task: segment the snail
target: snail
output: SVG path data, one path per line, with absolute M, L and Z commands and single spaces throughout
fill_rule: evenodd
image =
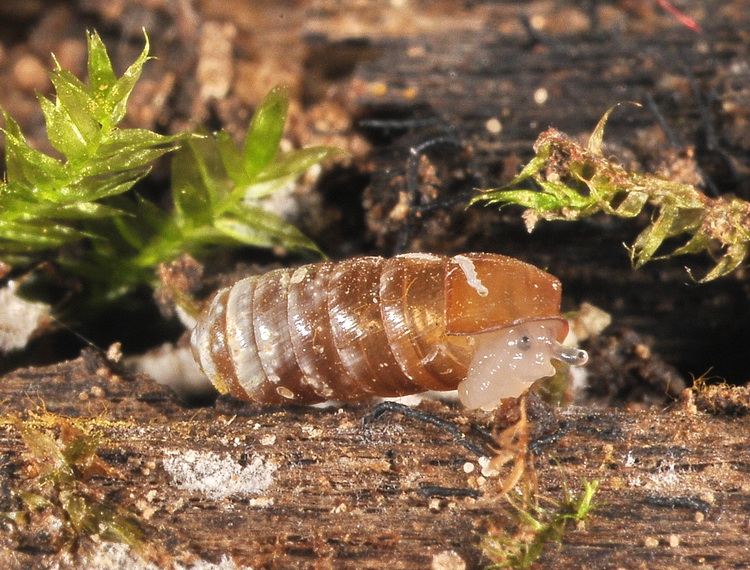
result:
M 192 332 L 191 341 L 195 360 L 217 389 L 242 399 L 271 404 L 311 404 L 328 400 L 353 401 L 375 396 L 392 397 L 434 390 L 458 390 L 460 402 L 467 408 L 491 408 L 503 398 L 519 396 L 537 379 L 554 374 L 551 358 L 573 365 L 585 364 L 587 352 L 560 345 L 568 331 L 568 323 L 560 314 L 561 284 L 555 277 L 522 261 L 497 254 L 471 253 L 452 257 L 415 253 L 386 258 L 358 257 L 338 263 L 320 262 L 246 278 L 216 293 Z

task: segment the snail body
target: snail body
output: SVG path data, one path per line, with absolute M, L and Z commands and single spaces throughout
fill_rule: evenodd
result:
M 586 362 L 586 352 L 562 347 L 569 324 L 560 314 L 561 284 L 554 276 L 519 260 L 495 254 L 473 253 L 449 257 L 427 254 L 404 254 L 392 258 L 360 257 L 337 263 L 324 262 L 248 277 L 217 293 L 199 320 L 190 337 L 196 361 L 220 392 L 268 404 L 310 404 L 328 400 L 353 401 L 375 396 L 392 397 L 434 390 L 459 390 L 459 399 L 469 408 L 490 407 L 504 397 L 519 396 L 534 380 L 555 373 L 549 360 L 553 358 L 577 365 Z

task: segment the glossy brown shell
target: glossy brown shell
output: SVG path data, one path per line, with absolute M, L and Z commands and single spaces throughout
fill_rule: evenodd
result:
M 453 390 L 466 375 L 475 335 L 531 320 L 560 317 L 561 284 L 554 276 L 519 260 L 495 254 L 473 253 L 449 258 L 427 254 L 406 254 L 391 258 L 361 257 L 337 263 L 316 263 L 293 269 L 282 269 L 244 279 L 217 293 L 195 327 L 191 339 L 196 360 L 220 393 L 229 392 L 239 398 L 268 403 L 313 403 L 328 400 L 352 401 L 373 396 L 398 396 L 432 390 Z M 566 324 L 559 334 L 564 337 L 568 329 Z

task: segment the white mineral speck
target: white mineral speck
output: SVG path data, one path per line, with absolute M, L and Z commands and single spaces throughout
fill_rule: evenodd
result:
M 434 555 L 432 559 L 431 566 L 431 570 L 465 570 L 467 566 L 465 561 L 459 554 L 452 550 L 446 550 Z
M 485 124 L 485 127 L 487 131 L 493 134 L 499 134 L 502 130 L 502 123 L 496 118 L 494 117 L 487 120 Z
M 545 88 L 539 88 L 534 92 L 533 96 L 534 102 L 538 105 L 544 105 L 547 101 L 549 97 L 549 91 Z
M 267 489 L 273 483 L 273 474 L 277 469 L 276 465 L 266 461 L 264 456 L 254 455 L 247 465 L 241 465 L 228 454 L 190 450 L 168 451 L 163 459 L 163 466 L 177 486 L 181 489 L 192 492 L 199 492 L 214 500 L 218 500 L 233 496 L 255 495 Z
M 458 255 L 452 259 L 457 263 L 464 274 L 469 285 L 476 290 L 477 294 L 483 297 L 488 295 L 489 291 L 478 276 L 473 262 L 469 257 Z
M 24 348 L 32 335 L 37 329 L 43 326 L 50 313 L 50 307 L 45 304 L 26 301 L 17 295 L 15 283 L 11 282 L 7 287 L 0 289 L 0 351 L 5 353 Z

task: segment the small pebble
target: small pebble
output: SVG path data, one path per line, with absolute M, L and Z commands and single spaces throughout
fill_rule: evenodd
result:
M 31 54 L 27 54 L 22 56 L 18 59 L 13 67 L 13 76 L 16 83 L 19 88 L 25 91 L 31 92 L 36 91 L 44 91 L 49 87 L 50 83 L 47 73 L 47 69 L 37 57 Z
M 499 134 L 502 130 L 502 125 L 500 121 L 496 118 L 491 118 L 486 121 L 485 126 L 486 130 L 492 134 Z
M 534 92 L 533 97 L 534 100 L 537 105 L 544 105 L 547 101 L 549 97 L 549 93 L 546 88 L 539 88 Z
M 447 550 L 436 554 L 432 557 L 431 568 L 433 570 L 465 570 L 467 566 L 465 561 L 459 554 L 452 550 Z

